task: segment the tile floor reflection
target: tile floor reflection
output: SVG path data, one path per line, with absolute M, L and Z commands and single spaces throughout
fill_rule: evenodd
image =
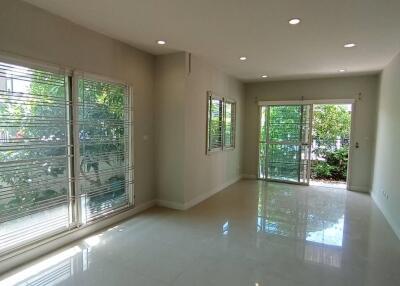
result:
M 326 264 L 331 266 L 340 267 L 341 259 L 344 226 L 345 196 L 346 193 L 331 189 L 329 194 L 323 192 L 319 193 L 306 192 L 302 192 L 297 189 L 290 186 L 275 185 L 271 185 L 267 193 L 263 189 L 259 189 L 258 196 L 259 196 L 258 205 L 257 231 L 267 233 L 265 234 L 293 238 L 301 241 L 296 250 L 300 257 L 307 261 Z
M 127 221 L 31 263 L 0 278 L 0 285 L 145 285 L 247 285 L 256 286 L 269 285 L 400 285 L 400 242 L 371 200 L 369 196 L 337 189 L 300 186 L 245 180 L 239 182 L 186 212 L 175 211 L 162 208 L 154 208 Z

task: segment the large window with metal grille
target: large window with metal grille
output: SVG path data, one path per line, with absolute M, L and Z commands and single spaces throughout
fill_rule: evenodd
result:
M 78 82 L 78 125 L 75 129 L 77 136 L 75 145 L 79 145 L 79 150 L 76 154 L 79 164 L 79 179 L 77 183 L 80 193 L 82 219 L 84 223 L 90 221 L 121 208 L 128 206 L 131 199 L 129 190 L 132 184 L 131 174 L 133 169 L 129 159 L 130 152 L 130 133 L 131 119 L 129 114 L 130 99 L 127 95 L 129 94 L 126 85 L 107 82 L 89 78 L 80 78 Z
M 62 69 L 16 64 L 12 61 L 0 61 L 0 256 L 28 244 L 84 225 L 89 222 L 102 218 L 132 205 L 133 201 L 132 124 L 132 110 L 130 93 L 127 85 L 91 76 L 73 75 Z
M 233 101 L 215 96 L 212 92 L 208 92 L 207 97 L 207 153 L 225 150 L 226 149 L 233 149 L 235 146 L 236 108 L 236 103 Z

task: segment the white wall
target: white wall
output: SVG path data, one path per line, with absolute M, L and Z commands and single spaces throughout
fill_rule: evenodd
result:
M 2 0 L 0 12 L 0 54 L 9 53 L 26 57 L 41 62 L 78 69 L 84 71 L 102 75 L 128 82 L 134 87 L 134 114 L 135 152 L 134 156 L 135 166 L 135 196 L 137 205 L 155 199 L 154 175 L 153 136 L 153 107 L 154 57 L 120 42 L 89 30 L 23 2 L 11 0 Z
M 239 179 L 241 172 L 241 159 L 242 145 L 241 138 L 244 119 L 243 113 L 244 101 L 243 85 L 237 80 L 223 73 L 199 57 L 192 55 L 189 61 L 189 54 L 184 52 L 156 57 L 156 84 L 157 156 L 156 180 L 159 204 L 179 209 L 185 209 L 192 206 Z M 237 102 L 237 140 L 236 148 L 231 151 L 216 152 L 211 155 L 206 154 L 207 90 L 211 90 L 221 97 L 227 97 Z
M 371 180 L 373 160 L 373 153 L 375 138 L 376 110 L 378 83 L 378 75 L 370 75 L 368 76 L 346 77 L 306 80 L 297 80 L 255 83 L 249 83 L 245 85 L 246 102 L 245 141 L 245 147 L 243 155 L 244 165 L 244 174 L 255 177 L 257 174 L 257 146 L 258 136 L 257 132 L 258 124 L 258 109 L 257 102 L 265 100 L 292 100 L 341 99 L 356 99 L 355 110 L 353 135 L 354 141 L 351 150 L 352 166 L 350 180 L 350 189 L 358 191 L 369 192 L 371 187 Z M 354 146 L 355 141 L 360 143 L 360 148 L 355 150 Z
M 400 104 L 400 53 L 384 70 L 381 75 L 381 80 L 379 94 L 379 107 L 377 129 L 377 136 L 375 154 L 374 177 L 372 191 L 372 196 L 375 201 L 400 239 L 400 188 L 399 184 L 400 166 L 400 114 L 399 110 Z M 387 193 L 387 199 L 386 197 L 383 192 Z

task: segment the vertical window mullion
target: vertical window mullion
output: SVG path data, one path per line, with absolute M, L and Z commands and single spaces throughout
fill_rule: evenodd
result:
M 74 196 L 75 198 L 75 190 L 73 178 L 74 178 L 74 156 L 73 152 L 74 148 L 73 135 L 73 130 L 72 121 L 73 115 L 72 96 L 73 98 L 72 91 L 72 76 L 66 76 L 66 120 L 67 137 L 68 145 L 67 151 L 68 165 L 69 195 L 69 224 L 70 228 L 76 225 L 76 221 L 75 202 Z
M 209 144 L 208 151 L 212 151 L 213 147 L 212 146 L 213 142 L 212 133 L 212 119 L 213 113 L 212 115 L 213 109 L 212 111 L 213 105 L 212 97 L 210 94 L 209 99 L 209 131 L 208 129 Z
M 74 216 L 75 220 L 74 223 L 79 226 L 85 223 L 82 211 L 81 201 L 80 180 L 79 181 L 80 173 L 80 160 L 79 125 L 79 103 L 78 99 L 79 95 L 79 88 L 78 81 L 80 76 L 74 73 L 72 78 L 71 93 L 72 117 L 72 137 L 71 139 L 73 147 L 72 149 L 73 157 L 72 156 L 73 162 L 72 175 L 71 179 L 73 183 L 73 188 Z
M 133 119 L 134 121 L 133 114 L 133 92 L 131 87 L 127 87 L 127 97 L 125 97 L 126 102 L 127 103 L 123 105 L 126 107 L 125 112 L 125 117 L 128 122 L 128 126 L 124 127 L 126 131 L 125 131 L 128 135 L 125 141 L 126 146 L 125 150 L 125 154 L 126 162 L 125 160 L 126 175 L 128 182 L 128 197 L 129 205 L 133 206 L 135 204 L 134 189 L 134 183 L 133 185 L 134 177 L 133 178 L 134 170 L 134 161 L 133 152 L 134 148 Z

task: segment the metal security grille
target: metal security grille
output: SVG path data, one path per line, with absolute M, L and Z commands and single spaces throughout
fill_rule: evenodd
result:
M 236 125 L 236 103 L 228 100 L 224 98 L 220 98 L 213 95 L 213 93 L 209 90 L 207 98 L 207 152 L 219 151 L 225 149 L 231 149 L 235 147 Z
M 70 215 L 69 152 L 70 146 L 68 142 L 69 110 L 70 103 L 67 96 L 68 82 L 64 73 L 52 72 L 15 65 L 0 62 L 0 253 L 23 244 L 64 230 L 68 228 Z
M 80 194 L 82 217 L 82 223 L 94 220 L 105 215 L 130 205 L 130 192 L 133 182 L 133 167 L 129 158 L 130 150 L 130 132 L 132 123 L 131 104 L 127 85 L 89 79 L 78 79 L 79 92 L 78 103 L 78 122 L 79 156 L 79 180 L 77 181 Z
M 73 76 L 57 69 L 49 68 L 30 68 L 23 66 L 0 62 L 0 257 L 31 243 L 108 216 L 133 204 L 133 176 L 132 101 L 129 86 L 77 73 Z
M 208 151 L 222 150 L 223 142 L 223 100 L 215 97 L 209 96 L 208 103 Z
M 311 105 L 272 105 L 270 106 L 262 106 L 260 110 L 260 125 L 259 158 L 259 177 L 274 180 L 304 184 L 308 184 L 310 172 L 311 115 Z
M 235 145 L 236 120 L 236 103 L 228 101 L 225 101 L 224 108 L 225 106 L 224 115 L 224 148 L 233 148 Z

